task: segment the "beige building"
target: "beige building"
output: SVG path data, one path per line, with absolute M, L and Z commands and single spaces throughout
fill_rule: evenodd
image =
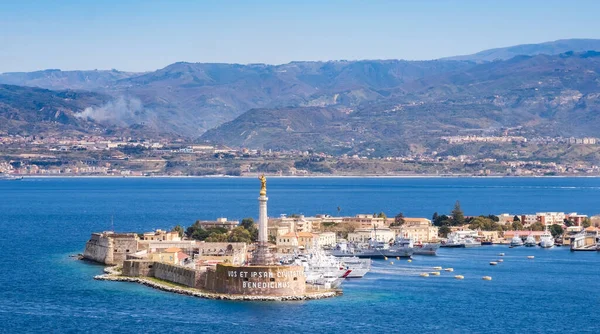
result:
M 353 232 L 348 233 L 348 241 L 354 243 L 367 243 L 371 240 L 374 240 L 382 242 L 389 242 L 395 240 L 395 232 L 388 228 L 366 229 L 358 229 Z
M 172 247 L 166 249 L 162 252 L 158 253 L 153 253 L 149 254 L 149 259 L 153 261 L 171 264 L 178 265 L 182 265 L 185 260 L 189 258 L 189 256 L 183 252 L 180 248 Z
M 336 233 L 332 232 L 323 232 L 318 234 L 318 246 L 323 247 L 331 247 L 335 246 L 337 242 L 337 238 Z
M 438 240 L 438 227 L 432 225 L 432 223 L 429 219 L 423 218 L 404 218 L 405 222 L 402 226 L 392 227 L 392 231 L 393 229 L 398 237 L 409 238 L 416 242 L 434 242 Z
M 308 232 L 290 232 L 288 233 L 277 237 L 277 248 L 278 252 L 283 253 L 292 253 L 296 251 L 310 250 L 318 247 L 319 236 Z
M 385 227 L 387 222 L 385 218 L 375 217 L 371 214 L 359 214 L 353 217 L 342 217 L 342 223 L 350 224 L 355 226 L 360 229 L 364 229 L 381 228 Z
M 239 225 L 239 221 L 228 221 L 226 217 L 221 217 L 214 221 L 198 221 L 198 223 L 203 229 L 218 228 L 224 228 L 230 231 L 232 230 Z
M 181 241 L 181 237 L 180 237 L 178 232 L 175 231 L 169 232 L 159 229 L 158 229 L 153 232 L 147 232 L 143 234 L 143 236 L 142 240 L 151 241 Z

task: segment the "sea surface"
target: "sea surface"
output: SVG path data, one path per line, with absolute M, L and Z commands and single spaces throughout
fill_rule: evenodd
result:
M 136 179 L 41 178 L 0 182 L 0 332 L 11 333 L 36 332 L 61 333 L 95 332 L 162 333 L 167 332 L 274 333 L 519 333 L 600 332 L 600 255 L 595 252 L 571 253 L 567 248 L 541 249 L 488 246 L 472 249 L 440 249 L 438 257 L 416 256 L 411 264 L 404 260 L 375 261 L 371 272 L 362 279 L 346 280 L 342 297 L 308 302 L 239 302 L 206 300 L 163 292 L 132 283 L 95 281 L 92 276 L 102 273 L 102 267 L 73 259 L 69 255 L 82 253 L 91 232 L 114 229 L 118 231 L 148 231 L 158 228 L 168 229 L 178 224 L 187 226 L 200 219 L 257 217 L 258 180 L 242 178 L 140 178 Z M 268 178 L 269 215 L 292 214 L 333 214 L 351 215 L 384 211 L 390 217 L 400 212 L 409 217 L 431 217 L 434 212 L 449 213 L 457 199 L 467 215 L 553 211 L 578 212 L 591 215 L 600 213 L 600 178 Z M 419 273 L 432 271 L 434 266 L 453 267 L 454 273 L 443 272 L 439 277 L 419 278 Z M 499 253 L 505 253 L 504 262 L 490 267 L 489 262 L 499 259 Z M 465 275 L 465 280 L 454 280 L 456 274 Z M 492 281 L 483 281 L 481 276 L 492 276 Z

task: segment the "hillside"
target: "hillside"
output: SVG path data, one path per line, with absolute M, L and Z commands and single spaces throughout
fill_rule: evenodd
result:
M 125 97 L 139 100 L 145 112 L 157 120 L 163 132 L 176 133 L 195 138 L 209 129 L 231 120 L 249 109 L 295 106 L 326 106 L 331 105 L 352 106 L 386 97 L 392 89 L 401 84 L 418 78 L 471 67 L 473 63 L 454 61 L 428 61 L 369 60 L 363 61 L 295 62 L 278 66 L 259 64 L 244 65 L 232 64 L 176 63 L 156 71 L 137 75 L 121 72 L 84 71 L 78 72 L 44 71 L 27 74 L 0 74 L 0 83 L 6 82 L 43 87 L 76 89 L 83 88 L 108 94 L 117 99 Z
M 535 44 L 525 44 L 507 47 L 490 49 L 478 52 L 474 54 L 449 57 L 444 58 L 441 60 L 460 60 L 482 62 L 486 62 L 500 60 L 506 60 L 520 55 L 533 56 L 542 54 L 549 55 L 556 55 L 570 51 L 576 52 L 595 51 L 600 51 L 600 40 L 596 39 L 565 39 L 561 40 Z
M 55 90 L 97 90 L 104 89 L 112 85 L 118 80 L 124 79 L 138 74 L 139 73 L 123 72 L 115 70 L 105 71 L 94 70 L 86 71 L 63 71 L 56 69 L 45 70 L 32 72 L 9 72 L 0 74 L 0 84 L 5 84 L 23 86 L 36 87 Z
M 332 153 L 388 155 L 438 149 L 443 146 L 440 136 L 474 134 L 500 134 L 502 129 L 517 128 L 520 135 L 533 136 L 597 136 L 597 129 L 600 125 L 600 53 L 586 52 L 549 56 L 545 55 L 516 57 L 507 61 L 480 64 L 469 69 L 427 77 L 401 85 L 386 98 L 364 103 L 353 109 L 340 109 L 336 117 L 322 118 L 319 113 L 290 108 L 264 110 L 253 110 L 207 133 L 200 138 L 230 145 L 263 148 L 295 147 L 299 149 L 314 149 Z M 318 124 L 307 130 L 305 124 Z M 311 138 L 300 140 L 304 135 Z M 302 116 L 289 117 L 295 114 Z
M 88 117 L 89 113 L 99 111 L 113 113 L 117 112 L 128 113 L 132 103 L 116 100 L 107 95 L 91 92 L 67 90 L 63 91 L 55 91 L 44 89 L 0 84 L 0 132 L 11 134 L 53 136 L 82 135 L 96 134 L 101 135 L 109 134 L 124 135 L 134 135 L 141 138 L 163 135 L 158 129 L 138 122 L 132 124 L 95 121 Z

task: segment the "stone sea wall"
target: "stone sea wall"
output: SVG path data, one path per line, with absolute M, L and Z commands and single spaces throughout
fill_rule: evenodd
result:
M 129 277 L 118 275 L 118 271 L 108 268 L 103 275 L 98 275 L 93 278 L 100 280 L 120 281 L 127 282 L 133 282 L 141 284 L 164 291 L 202 298 L 238 301 L 294 301 L 320 299 L 333 297 L 343 294 L 338 290 L 315 291 L 307 292 L 301 295 L 261 296 L 245 295 L 223 294 L 203 291 L 198 289 L 172 286 L 166 283 L 158 282 L 145 277 Z
M 218 264 L 215 270 L 209 270 L 206 275 L 205 289 L 209 291 L 213 291 L 218 293 L 255 296 L 259 295 L 284 296 L 302 295 L 306 293 L 306 285 L 304 273 L 304 268 L 300 266 L 238 266 Z
M 196 270 L 179 266 L 156 262 L 154 266 L 154 277 L 159 279 L 168 281 L 183 285 L 190 287 L 198 288 L 202 287 L 200 280 L 201 276 L 201 272 Z

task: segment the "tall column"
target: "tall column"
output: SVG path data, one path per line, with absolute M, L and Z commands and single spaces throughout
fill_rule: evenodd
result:
M 262 195 L 258 198 L 259 202 L 259 228 L 258 243 L 268 243 L 268 224 L 267 205 L 268 197 Z
M 268 233 L 268 224 L 267 205 L 268 197 L 266 197 L 266 179 L 263 174 L 259 179 L 261 180 L 261 188 L 258 199 L 259 203 L 259 210 L 258 231 L 259 229 L 258 241 L 256 245 L 256 249 L 253 255 L 252 264 L 255 265 L 273 265 L 275 262 L 273 255 L 269 252 Z

